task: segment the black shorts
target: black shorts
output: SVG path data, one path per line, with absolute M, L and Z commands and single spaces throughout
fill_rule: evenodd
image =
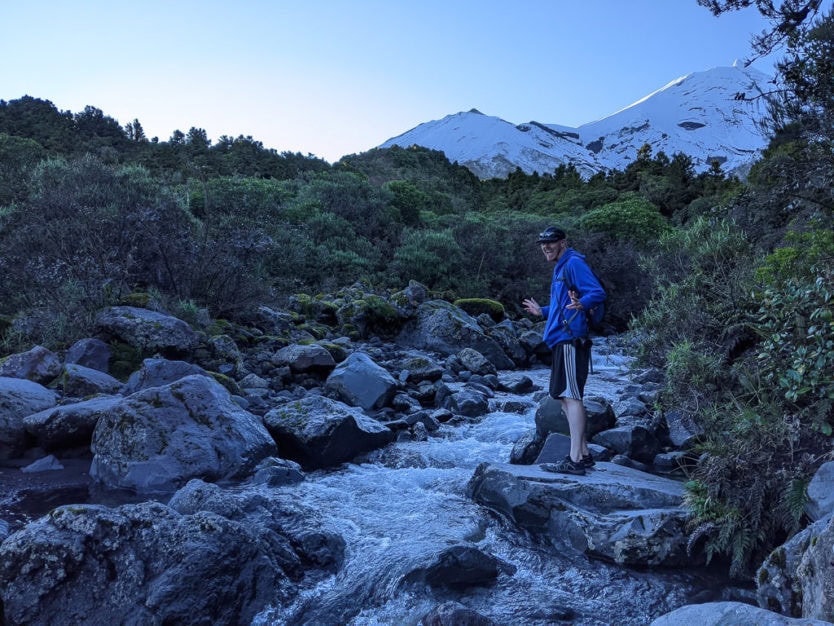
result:
M 592 343 L 590 339 L 579 339 L 569 342 L 559 343 L 553 348 L 549 392 L 550 396 L 554 398 L 566 397 L 579 400 L 583 399 L 585 385 L 589 370 Z

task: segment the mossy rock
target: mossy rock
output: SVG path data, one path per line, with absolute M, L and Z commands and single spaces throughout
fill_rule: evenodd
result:
M 505 310 L 502 304 L 494 300 L 483 298 L 467 298 L 455 300 L 453 304 L 463 310 L 471 316 L 476 317 L 484 313 L 488 314 L 491 318 L 497 322 L 503 321 L 505 314 Z
M 143 292 L 132 292 L 120 298 L 119 304 L 125 306 L 129 306 L 141 308 L 147 308 L 151 302 L 152 298 L 150 294 Z
M 234 326 L 232 323 L 224 319 L 214 319 L 205 331 L 209 336 L 226 335 L 232 335 Z
M 336 363 L 341 363 L 350 355 L 347 349 L 341 345 L 328 342 L 319 342 L 319 344 L 328 351 Z
M 210 376 L 213 378 L 225 388 L 233 395 L 241 395 L 241 389 L 235 380 L 219 372 L 209 371 Z
M 110 356 L 109 365 L 110 375 L 123 382 L 126 382 L 129 376 L 140 368 L 143 361 L 147 355 L 140 349 L 121 342 L 112 342 L 109 344 L 110 350 Z

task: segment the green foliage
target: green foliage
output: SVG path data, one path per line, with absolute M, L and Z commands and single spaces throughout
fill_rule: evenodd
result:
M 397 273 L 401 284 L 405 284 L 409 280 L 415 280 L 438 289 L 455 289 L 459 283 L 457 276 L 459 268 L 464 261 L 464 256 L 451 231 L 447 230 L 441 231 L 406 230 L 403 239 L 403 244 L 397 249 L 392 264 L 392 270 Z
M 614 238 L 630 240 L 644 244 L 656 239 L 669 229 L 668 223 L 652 203 L 644 198 L 635 195 L 631 195 L 587 212 L 580 219 L 580 226 L 585 229 L 604 233 Z

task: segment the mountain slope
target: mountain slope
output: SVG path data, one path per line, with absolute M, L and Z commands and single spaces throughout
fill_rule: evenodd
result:
M 517 125 L 473 110 L 450 115 L 438 120 L 424 123 L 383 143 L 380 147 L 419 145 L 444 152 L 449 159 L 467 167 L 481 178 L 502 177 L 519 167 L 526 172 L 549 173 L 562 164 L 573 163 L 584 177 L 613 169 L 622 169 L 636 157 L 637 149 L 648 143 L 656 155 L 660 150 L 670 156 L 680 151 L 692 157 L 696 171 L 707 170 L 715 159 L 726 173 L 742 170 L 755 160 L 767 143 L 756 123 L 764 114 L 764 104 L 752 97 L 765 87 L 770 77 L 756 70 L 734 66 L 693 73 L 677 79 L 628 107 L 602 119 L 573 128 L 556 124 L 545 124 L 533 121 Z

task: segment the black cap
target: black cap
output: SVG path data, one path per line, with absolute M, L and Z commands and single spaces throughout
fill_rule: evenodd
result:
M 538 243 L 556 242 L 565 239 L 566 235 L 564 231 L 557 227 L 549 227 L 538 235 Z

